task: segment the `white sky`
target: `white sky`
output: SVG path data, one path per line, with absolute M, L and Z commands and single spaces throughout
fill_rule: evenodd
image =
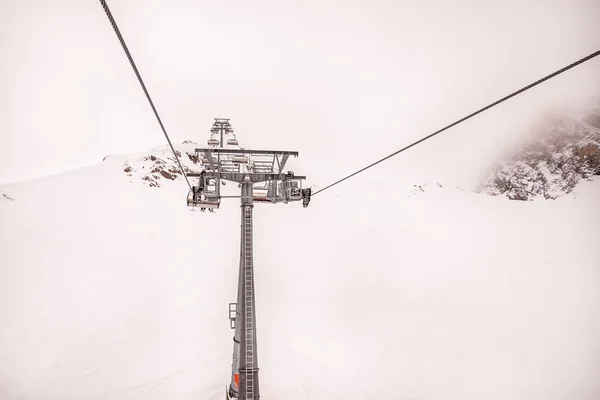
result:
M 108 2 L 173 141 L 193 140 L 204 143 L 213 117 L 230 117 L 242 146 L 300 150 L 299 164 L 309 165 L 311 170 L 345 173 L 359 168 L 528 83 L 600 48 L 600 3 L 596 0 L 425 1 L 325 0 L 289 1 L 113 0 Z M 132 70 L 98 1 L 64 0 L 0 0 L 0 182 L 28 179 L 95 164 L 107 155 L 138 151 L 166 142 Z M 498 152 L 526 128 L 540 111 L 549 106 L 576 106 L 591 96 L 600 94 L 600 59 L 595 59 L 370 171 L 430 171 L 438 178 L 471 185 Z

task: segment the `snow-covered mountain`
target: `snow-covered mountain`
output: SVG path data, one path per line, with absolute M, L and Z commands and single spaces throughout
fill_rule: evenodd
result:
M 518 151 L 499 161 L 480 188 L 481 192 L 493 195 L 502 195 L 515 200 L 531 200 L 537 197 L 553 199 L 572 192 L 578 183 L 594 175 L 600 175 L 600 97 L 591 102 L 589 109 L 577 115 L 569 115 L 562 112 L 553 112 L 543 117 L 521 145 Z
M 160 146 L 152 149 L 148 152 L 144 152 L 125 157 L 118 157 L 106 156 L 103 161 L 110 159 L 122 162 L 123 170 L 128 176 L 133 178 L 130 181 L 142 179 L 143 183 L 151 187 L 161 187 L 161 181 L 168 180 L 183 179 L 182 174 L 174 154 L 169 146 Z M 202 164 L 199 155 L 195 153 L 195 148 L 201 147 L 193 141 L 186 141 L 177 146 L 176 153 L 186 173 L 199 173 L 202 169 Z
M 600 215 L 600 180 L 584 181 L 576 187 L 577 196 L 564 196 L 552 202 L 516 202 L 455 189 L 443 182 L 417 187 L 380 172 L 367 172 L 314 197 L 308 209 L 299 204 L 255 206 L 255 252 L 260 378 L 263 399 L 399 399 L 582 400 L 600 397 Z M 188 187 L 175 171 L 166 145 L 147 152 L 125 156 L 110 156 L 97 166 L 0 188 L 0 399 L 223 399 L 230 372 L 233 333 L 229 328 L 227 305 L 236 298 L 239 245 L 239 205 L 235 200 L 224 200 L 216 214 L 192 212 L 184 205 Z M 187 169 L 198 167 L 187 154 L 193 144 L 177 145 Z M 324 185 L 314 173 L 308 183 Z

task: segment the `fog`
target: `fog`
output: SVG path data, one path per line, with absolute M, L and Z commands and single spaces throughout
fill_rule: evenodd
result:
M 108 3 L 173 141 L 193 140 L 205 144 L 213 117 L 229 117 L 243 146 L 301 151 L 298 163 L 313 171 L 312 180 L 322 185 L 364 166 L 505 95 L 600 48 L 600 3 L 594 0 L 531 1 L 418 1 L 229 1 L 223 2 L 188 0 L 113 0 Z M 100 162 L 104 156 L 142 150 L 166 142 L 125 55 L 98 1 L 55 0 L 2 0 L 0 10 L 0 182 L 31 179 Z M 594 59 L 364 173 L 415 173 L 460 185 L 475 185 L 498 154 L 517 139 L 547 107 L 579 108 L 589 97 L 600 94 L 600 59 Z

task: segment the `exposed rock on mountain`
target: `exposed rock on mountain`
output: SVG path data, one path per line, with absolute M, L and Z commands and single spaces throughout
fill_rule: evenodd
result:
M 123 163 L 123 171 L 129 176 L 138 176 L 143 182 L 151 187 L 161 187 L 160 180 L 176 180 L 182 175 L 177 162 L 169 146 L 161 146 L 152 149 L 149 154 L 142 155 L 136 159 L 132 160 L 128 160 Z M 191 141 L 186 141 L 182 144 L 176 145 L 176 153 L 186 173 L 199 173 L 201 170 L 201 160 L 195 153 L 196 144 Z M 181 157 L 184 152 L 185 156 Z
M 443 187 L 440 183 L 436 183 L 429 182 L 422 184 L 418 185 L 416 184 L 412 187 L 408 196 L 409 197 L 413 197 L 421 193 L 423 193 L 427 190 L 434 189 L 438 189 Z
M 480 188 L 480 192 L 492 195 L 502 195 L 514 200 L 531 200 L 538 197 L 553 199 L 571 192 L 580 181 L 594 175 L 600 175 L 600 98 L 593 101 L 589 109 L 577 115 L 571 115 L 561 112 L 554 112 L 545 116 L 532 130 L 520 147 L 520 150 L 503 159 L 492 169 L 492 173 L 486 178 Z

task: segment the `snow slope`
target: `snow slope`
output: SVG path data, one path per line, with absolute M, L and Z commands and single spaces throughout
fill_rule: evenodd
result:
M 380 169 L 377 174 L 365 173 L 316 196 L 306 210 L 300 204 L 255 206 L 255 252 L 260 376 L 263 399 L 494 399 L 589 400 L 600 398 L 600 212 L 600 180 L 583 182 L 576 192 L 553 201 L 514 202 L 433 184 L 415 192 L 412 179 L 391 183 Z M 229 379 L 233 332 L 228 327 L 227 304 L 236 299 L 239 210 L 236 200 L 225 200 L 217 214 L 192 212 L 184 206 L 187 187 L 181 179 L 162 179 L 159 189 L 123 171 L 124 163 L 141 167 L 140 156 L 108 157 L 104 163 L 89 168 L 0 188 L 0 237 L 0 399 L 222 399 Z

